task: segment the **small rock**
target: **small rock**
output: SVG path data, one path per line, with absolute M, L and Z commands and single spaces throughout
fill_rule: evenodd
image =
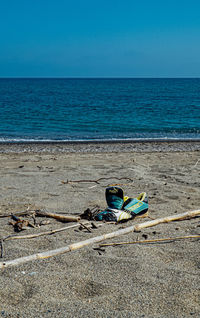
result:
M 142 236 L 145 240 L 149 237 L 148 236 L 147 234 L 142 234 Z

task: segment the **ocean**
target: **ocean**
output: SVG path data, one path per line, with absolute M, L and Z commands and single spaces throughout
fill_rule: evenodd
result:
M 171 140 L 200 139 L 200 79 L 151 79 L 119 78 L 115 79 L 109 78 L 105 79 L 101 78 L 88 79 L 74 78 L 0 78 L 0 142 L 59 141 L 82 141 L 98 140 L 102 141 L 117 140 L 142 140 L 157 139 Z

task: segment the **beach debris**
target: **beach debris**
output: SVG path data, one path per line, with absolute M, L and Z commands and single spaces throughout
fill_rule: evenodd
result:
M 95 216 L 99 214 L 101 211 L 100 207 L 98 206 L 94 206 L 96 207 L 91 208 L 93 209 L 87 208 L 80 216 L 81 219 L 94 220 L 95 220 Z
M 140 224 L 134 225 L 109 233 L 105 234 L 95 237 L 69 245 L 56 249 L 38 253 L 23 257 L 17 258 L 17 259 L 0 262 L 0 269 L 8 267 L 15 266 L 31 261 L 36 260 L 45 259 L 62 254 L 76 250 L 95 243 L 98 243 L 107 239 L 113 238 L 122 235 L 135 231 L 137 232 L 139 228 L 140 229 L 157 225 L 163 223 L 168 223 L 172 221 L 183 220 L 190 219 L 194 217 L 200 216 L 200 210 L 196 210 L 170 216 L 164 218 L 160 218 L 156 220 L 152 221 L 148 221 Z
M 4 242 L 6 242 L 4 241 L 11 240 L 28 239 L 36 238 L 41 236 L 50 235 L 63 231 L 73 228 L 81 226 L 79 222 L 78 224 L 72 225 L 65 227 L 63 227 L 61 228 L 38 233 L 25 235 L 21 236 L 17 235 L 10 235 L 5 237 L 0 240 Z M 84 222 L 86 223 L 81 223 L 82 226 L 88 226 L 91 224 L 88 222 Z M 91 226 L 92 228 L 92 225 Z M 97 226 L 96 227 L 97 229 Z
M 133 182 L 133 179 L 126 177 L 120 177 L 122 178 L 116 177 L 102 177 L 96 180 L 89 180 L 91 179 L 85 180 L 73 180 L 61 181 L 62 184 L 66 184 L 79 183 L 92 183 L 90 182 L 100 184 L 100 181 L 105 180 L 115 179 L 120 180 L 124 180 L 122 179 L 129 180 L 131 182 Z
M 43 220 L 39 222 L 38 225 L 40 226 L 47 225 L 51 223 L 49 220 Z
M 0 258 L 3 258 L 4 256 L 4 242 L 2 238 L 0 241 L 1 254 L 0 252 Z
M 105 248 L 97 247 L 95 247 L 92 249 L 97 251 L 99 255 L 103 255 L 102 254 L 101 252 L 105 252 Z
M 14 221 L 10 221 L 9 224 L 13 225 L 15 231 L 18 232 L 19 232 L 28 228 L 28 227 L 32 227 L 35 228 L 35 225 L 30 222 L 29 220 L 25 220 L 20 218 L 15 215 L 11 215 L 11 217 L 13 220 Z
M 5 215 L 0 215 L 0 218 L 12 217 L 13 219 L 13 216 L 16 217 L 15 220 L 16 221 L 20 220 L 16 218 L 19 216 L 32 216 L 34 223 L 35 224 L 31 226 L 34 227 L 35 227 L 34 225 L 36 225 L 36 216 L 54 218 L 60 221 L 65 222 L 76 222 L 80 220 L 80 217 L 78 216 L 71 216 L 63 214 L 53 213 L 42 211 L 39 209 L 31 210 L 27 209 L 26 211 L 21 212 L 17 212 Z M 49 224 L 49 221 L 45 220 L 43 220 L 37 225 L 44 225 Z M 31 224 L 30 221 L 29 224 Z
M 144 228 L 155 226 L 162 223 L 167 223 L 175 221 L 180 221 L 190 219 L 194 217 L 196 217 L 200 215 L 200 210 L 195 210 L 193 211 L 187 212 L 170 216 L 149 221 L 139 224 L 135 225 L 135 227 L 134 231 L 137 232 Z
M 28 239 L 31 239 L 47 235 L 52 235 L 57 233 L 63 231 L 80 226 L 79 222 L 78 224 L 73 225 L 52 230 L 38 233 L 34 234 L 25 235 L 21 236 L 17 235 L 9 235 L 0 239 L 0 245 L 1 251 L 0 258 L 3 258 L 4 256 L 4 251 L 5 249 L 4 244 L 5 246 L 4 242 L 10 240 Z M 98 224 L 98 226 L 96 226 L 93 224 L 90 225 L 91 224 L 89 222 L 81 223 L 82 228 L 87 226 L 87 229 L 89 232 L 89 228 L 88 226 L 91 226 L 91 228 L 98 228 L 98 227 L 103 224 Z
M 192 235 L 188 236 L 174 237 L 165 238 L 161 238 L 149 240 L 144 240 L 138 241 L 140 240 L 128 242 L 118 242 L 103 244 L 99 244 L 99 246 L 100 248 L 110 246 L 124 245 L 133 244 L 154 243 L 159 242 L 157 243 L 164 242 L 173 241 L 177 240 L 186 239 L 195 239 L 200 238 L 200 235 Z
M 90 233 L 93 232 L 88 228 L 90 227 L 88 227 L 83 223 L 79 222 L 80 226 L 79 228 L 80 230 L 85 229 Z
M 80 217 L 75 216 L 63 215 L 55 213 L 45 212 L 43 212 L 39 210 L 40 211 L 35 211 L 36 215 L 39 216 L 53 218 L 59 221 L 64 222 L 76 222 L 80 221 Z
M 35 228 L 37 226 L 38 226 L 36 219 L 36 213 L 34 212 L 31 216 L 33 220 Z
M 29 208 L 25 211 L 19 212 L 15 212 L 14 215 L 17 216 L 26 216 L 36 212 L 40 210 L 30 210 Z M 2 214 L 1 213 L 0 218 L 12 217 L 13 213 L 9 213 L 11 214 Z
M 93 229 L 97 229 L 99 227 L 92 222 L 91 223 L 91 228 Z
M 26 220 L 22 220 L 24 221 L 19 221 L 13 222 L 15 221 L 9 221 L 9 224 L 13 226 L 15 232 L 20 232 L 20 231 L 28 229 L 28 221 Z

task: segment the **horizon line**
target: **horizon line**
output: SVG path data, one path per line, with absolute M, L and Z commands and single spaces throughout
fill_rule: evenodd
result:
M 200 79 L 200 76 L 186 76 L 182 77 L 176 76 L 173 77 L 169 76 L 160 76 L 156 77 L 150 76 L 109 76 L 0 76 L 0 79 L 34 79 L 32 78 L 39 79 Z

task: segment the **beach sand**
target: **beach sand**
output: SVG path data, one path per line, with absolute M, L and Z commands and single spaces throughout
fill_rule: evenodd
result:
M 199 269 L 200 265 L 199 240 L 193 239 L 155 244 L 111 246 L 100 250 L 95 249 L 99 244 L 90 245 L 79 250 L 43 260 L 34 261 L 17 266 L 3 269 L 0 274 L 0 317 L 153 317 L 200 317 L 200 286 Z M 149 217 L 156 218 L 172 215 L 200 208 L 200 142 L 144 143 L 130 143 L 45 144 L 0 145 L 0 195 L 1 199 L 0 214 L 7 214 L 25 210 L 29 207 L 34 209 L 78 215 L 87 208 L 99 205 L 102 209 L 106 207 L 105 194 L 106 187 L 111 184 L 120 184 L 127 196 L 135 197 L 141 192 L 146 191 L 149 197 Z M 86 230 L 72 229 L 52 235 L 40 237 L 33 239 L 6 241 L 4 245 L 4 254 L 1 261 L 9 260 L 43 251 L 54 249 L 149 220 L 149 218 L 137 218 L 122 224 L 105 224 L 90 233 Z M 133 232 L 104 242 L 114 242 L 129 241 L 200 234 L 199 217 L 189 220 L 168 223 L 145 229 L 138 233 Z M 50 223 L 39 228 L 30 228 L 17 235 L 24 235 L 59 228 L 67 225 L 50 218 Z M 13 226 L 8 224 L 10 218 L 0 218 L 0 238 L 14 233 Z M 87 182 L 62 184 L 62 181 L 73 180 L 96 180 L 104 177 L 99 183 Z

